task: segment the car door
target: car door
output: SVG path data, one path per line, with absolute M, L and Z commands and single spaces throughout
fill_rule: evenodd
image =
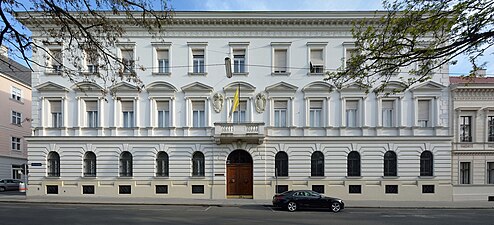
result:
M 297 191 L 299 192 L 295 192 L 292 197 L 293 199 L 299 206 L 304 207 L 307 203 L 305 197 L 305 193 L 302 191 Z
M 5 179 L 7 180 L 3 180 L 5 181 L 6 189 L 7 190 L 13 190 L 13 184 L 14 184 L 13 180 L 9 179 Z
M 319 208 L 323 206 L 322 205 L 321 197 L 318 193 L 314 192 L 307 192 L 307 207 L 315 208 Z

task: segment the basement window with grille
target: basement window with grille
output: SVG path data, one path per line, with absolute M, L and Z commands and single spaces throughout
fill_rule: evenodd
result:
M 359 194 L 363 193 L 361 191 L 361 185 L 349 185 L 349 193 L 352 194 Z
M 155 186 L 156 190 L 156 194 L 168 194 L 168 185 L 157 185 Z
M 288 185 L 276 185 L 276 193 L 282 193 L 286 191 L 288 191 Z
M 119 185 L 119 194 L 131 194 L 131 186 L 129 185 Z
M 323 194 L 325 190 L 324 189 L 324 185 L 312 185 L 312 190 L 316 192 L 321 193 Z
M 95 190 L 94 185 L 83 185 L 82 188 L 83 194 L 94 194 L 95 192 Z
M 398 185 L 386 185 L 385 188 L 385 193 L 388 194 L 398 194 Z
M 422 193 L 435 193 L 435 186 L 433 185 L 422 185 Z
M 192 185 L 192 194 L 204 194 L 204 185 Z
M 46 188 L 46 193 L 49 194 L 58 194 L 58 185 L 47 185 Z

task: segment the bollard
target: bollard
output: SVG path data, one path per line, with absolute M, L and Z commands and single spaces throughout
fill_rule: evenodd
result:
M 27 190 L 25 183 L 24 182 L 20 182 L 19 185 L 19 192 L 23 192 L 22 193 L 26 192 L 26 188 Z

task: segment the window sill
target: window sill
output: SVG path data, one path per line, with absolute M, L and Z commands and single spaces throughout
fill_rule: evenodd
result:
M 203 176 L 191 176 L 188 178 L 192 179 L 196 179 L 201 180 L 199 179 L 204 179 L 207 177 Z
M 324 73 L 310 73 L 310 72 L 306 74 L 309 76 L 322 76 L 326 74 Z
M 324 179 L 327 177 L 323 176 L 310 176 L 309 179 Z
M 45 72 L 45 75 L 48 76 L 62 75 L 62 72 Z
M 87 76 L 98 76 L 101 74 L 98 72 L 82 72 L 82 75 Z
M 94 180 L 98 178 L 95 176 L 82 176 L 81 179 Z
M 279 177 L 273 176 L 274 179 L 280 179 L 284 180 L 289 179 L 289 176 L 277 176 Z
M 388 179 L 392 180 L 394 179 L 398 179 L 401 177 L 397 176 L 382 176 L 382 179 Z
M 55 180 L 59 180 L 60 178 L 60 176 L 45 176 L 45 179 Z
M 14 99 L 15 98 L 10 98 L 10 100 L 16 102 L 20 104 L 24 104 L 25 103 L 20 100 Z
M 434 176 L 418 176 L 419 179 L 433 179 L 436 177 Z
M 163 73 L 157 72 L 153 72 L 152 75 L 155 76 L 169 76 L 172 74 L 169 72 Z
M 193 76 L 206 76 L 207 74 L 207 72 L 201 73 L 199 73 L 189 72 L 188 75 Z
M 250 74 L 247 72 L 241 72 L 239 73 L 234 73 L 231 75 L 236 76 L 247 76 Z
M 344 178 L 349 179 L 361 179 L 364 177 L 360 176 L 347 176 Z
M 272 72 L 271 75 L 276 76 L 288 76 L 292 73 L 288 72 Z
M 169 176 L 154 176 L 155 179 L 169 179 Z
M 11 125 L 19 127 L 23 127 L 22 126 L 21 124 L 11 123 Z
M 117 179 L 128 180 L 133 179 L 133 176 L 125 177 L 120 176 L 118 177 L 117 178 Z

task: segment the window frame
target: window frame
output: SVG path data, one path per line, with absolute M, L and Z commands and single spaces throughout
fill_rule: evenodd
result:
M 487 161 L 486 164 L 486 184 L 490 185 L 494 185 L 494 161 Z
M 207 117 L 206 112 L 207 101 L 202 99 L 191 99 L 190 103 L 191 105 L 191 115 L 192 119 L 191 124 L 193 128 L 202 128 L 206 127 L 207 122 L 206 121 Z M 194 103 L 200 103 L 204 105 L 204 107 L 203 108 L 198 110 L 194 110 Z
M 84 107 L 86 122 L 86 127 L 89 128 L 98 128 L 99 126 L 99 112 L 100 110 L 99 103 L 98 99 L 85 99 L 84 102 Z M 95 102 L 96 106 L 96 110 L 88 110 L 88 102 Z
M 47 168 L 46 166 L 47 172 L 47 177 L 60 177 L 60 171 L 61 173 L 60 166 L 60 157 L 58 153 L 54 151 L 50 151 L 47 156 Z
M 61 98 L 58 98 L 54 99 L 49 99 L 48 102 L 50 109 L 49 114 L 50 112 L 51 128 L 62 128 L 64 125 L 64 100 Z M 58 112 L 53 110 L 52 104 L 55 102 L 60 102 L 60 111 Z
M 169 175 L 169 157 L 167 152 L 163 151 L 159 151 L 156 155 L 156 171 L 155 176 L 158 177 L 168 177 Z
M 120 154 L 119 159 L 119 177 L 133 177 L 133 154 L 128 151 L 124 151 Z
M 432 152 L 428 150 L 424 150 L 420 155 L 420 176 L 430 177 L 434 176 L 434 156 Z M 430 155 L 430 158 L 428 156 L 427 158 L 425 157 Z
M 275 158 L 275 177 L 288 177 L 289 175 L 289 159 L 288 154 L 284 151 L 280 151 L 276 153 Z
M 22 113 L 20 112 L 16 112 L 18 111 L 11 110 L 11 124 L 19 126 L 21 126 L 22 120 Z
M 396 126 L 397 116 L 397 99 L 391 99 L 385 98 L 387 99 L 380 99 L 381 101 L 381 126 L 387 128 L 397 127 Z M 391 102 L 392 108 L 385 108 L 384 103 L 385 102 Z M 386 117 L 387 114 L 389 117 L 386 121 Z
M 207 47 L 208 43 L 206 42 L 188 42 L 189 60 L 189 75 L 207 75 L 207 62 L 208 62 L 207 58 L 208 56 L 207 51 Z M 195 61 L 194 53 L 197 49 L 198 50 L 202 51 L 202 63 L 201 65 L 197 64 L 197 70 L 195 67 L 196 59 Z
M 22 94 L 22 89 L 14 86 L 11 86 L 11 99 L 15 101 L 22 102 L 23 102 L 22 99 L 23 101 Z
M 325 112 L 324 108 L 325 102 L 323 99 L 309 99 L 308 105 L 309 105 L 308 109 L 309 113 L 309 127 L 315 128 L 319 128 L 324 127 L 324 122 Z M 319 108 L 313 107 L 312 104 L 314 102 L 319 102 L 321 103 L 321 107 Z M 318 113 L 318 117 L 317 119 L 317 115 Z
M 429 128 L 434 127 L 433 120 L 433 112 L 434 108 L 433 99 L 431 98 L 418 98 L 416 102 L 417 106 L 416 109 L 417 117 L 416 122 L 418 127 L 423 128 Z M 428 103 L 428 113 L 427 120 L 421 119 L 420 117 L 420 113 L 422 110 L 420 107 L 420 102 L 422 102 L 423 101 L 427 101 Z M 425 120 L 425 125 L 424 123 Z
M 96 155 L 95 153 L 91 151 L 88 151 L 84 154 L 83 159 L 83 176 L 86 177 L 96 177 L 97 173 L 97 160 Z
M 459 164 L 458 171 L 459 169 L 458 184 L 463 185 L 468 185 L 472 184 L 472 162 L 468 161 L 460 161 Z M 468 165 L 468 168 L 463 168 L 463 165 Z
M 357 151 L 350 151 L 347 156 L 347 177 L 360 177 L 361 175 L 361 157 L 359 152 Z
M 459 117 L 460 121 L 458 121 L 459 123 L 459 142 L 472 142 L 472 116 L 468 115 L 460 115 Z
M 230 51 L 230 56 L 232 65 L 232 69 L 233 75 L 248 75 L 249 71 L 248 66 L 248 58 L 249 60 L 248 53 L 248 47 L 250 43 L 251 42 L 231 42 L 229 43 Z M 242 63 L 237 63 L 235 52 L 236 51 L 243 51 L 243 71 L 241 71 L 242 66 Z
M 121 62 L 120 66 L 121 68 L 122 73 L 126 74 L 131 73 L 135 73 L 136 71 L 136 49 L 135 44 L 125 44 L 119 46 L 119 59 Z M 124 56 L 124 52 L 128 52 L 126 51 L 132 51 L 132 52 L 129 57 Z
M 121 120 L 121 127 L 124 128 L 135 128 L 136 126 L 136 101 L 133 99 L 119 99 L 120 109 L 121 117 L 120 122 Z M 132 104 L 132 111 L 128 111 L 123 109 L 123 102 L 131 102 Z
M 11 150 L 17 151 L 21 151 L 22 149 L 22 138 L 13 136 L 11 136 Z
M 192 155 L 191 159 L 192 163 L 192 174 L 191 172 L 192 177 L 205 177 L 205 154 L 199 151 L 195 151 Z
M 493 116 L 492 114 L 487 116 L 487 132 L 488 132 L 486 136 L 487 136 L 487 142 L 494 142 L 494 114 Z
M 392 151 L 387 151 L 384 155 L 384 162 L 383 169 L 384 167 L 383 176 L 386 177 L 395 177 L 397 176 L 397 172 L 398 158 L 396 152 Z
M 271 72 L 272 75 L 290 75 L 290 52 L 291 42 L 273 42 L 271 43 L 272 49 L 272 56 L 271 63 L 272 67 Z M 276 60 L 277 62 L 276 52 L 278 51 L 284 51 L 285 53 L 285 70 L 276 70 L 279 68 L 284 68 L 282 67 L 277 65 Z
M 314 151 L 311 155 L 311 177 L 324 177 L 325 175 L 325 158 L 323 152 L 319 151 Z
M 288 127 L 288 111 L 289 113 L 288 107 L 289 101 L 284 99 L 275 99 L 273 102 L 273 123 L 274 127 L 277 127 L 284 128 Z M 284 102 L 286 103 L 286 107 L 282 108 L 281 107 L 277 107 L 276 104 L 278 102 Z M 284 113 L 284 120 L 283 117 L 283 111 Z
M 308 42 L 307 45 L 307 57 L 308 61 L 307 63 L 309 66 L 307 75 L 323 75 L 325 71 L 326 65 L 326 50 L 327 42 Z M 314 65 L 315 63 L 312 62 L 312 50 L 321 50 L 322 58 L 322 64 L 316 64 L 316 66 L 322 71 L 316 71 Z M 314 70 L 310 70 L 313 69 L 315 69 Z

